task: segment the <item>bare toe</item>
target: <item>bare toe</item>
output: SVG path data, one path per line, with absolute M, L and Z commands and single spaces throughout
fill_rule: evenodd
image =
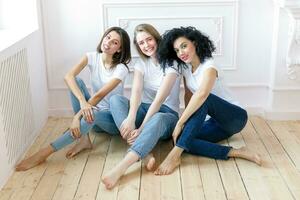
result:
M 23 160 L 18 164 L 16 165 L 15 170 L 18 171 L 25 171 L 36 166 L 41 164 L 41 163 L 45 162 L 48 157 L 49 156 L 54 152 L 53 148 L 49 145 L 48 147 L 42 149 L 28 158 Z
M 22 161 L 18 164 L 16 165 L 15 170 L 18 171 L 25 171 L 34 167 L 46 161 L 44 160 L 46 159 L 39 159 L 39 160 L 34 157 L 29 157 L 29 158 Z
M 111 175 L 107 175 L 102 178 L 102 182 L 105 186 L 105 188 L 109 190 L 113 188 L 117 183 L 120 177 L 119 177 L 114 174 L 109 174 Z
M 251 151 L 251 150 L 246 147 L 242 147 L 238 149 L 231 149 L 228 155 L 230 156 L 228 157 L 242 158 L 248 160 L 257 164 L 257 165 L 261 165 L 262 161 L 262 160 L 259 154 L 256 153 Z
M 87 149 L 92 149 L 92 145 L 89 139 L 90 138 L 88 138 L 84 140 L 80 140 L 79 143 L 78 143 L 73 147 L 66 153 L 66 158 L 70 159 L 71 158 L 72 158 L 81 152 Z
M 262 160 L 260 155 L 258 154 L 257 153 L 254 157 L 254 160 L 256 163 L 257 164 L 260 166 L 262 165 Z
M 146 169 L 149 171 L 153 171 L 155 167 L 155 162 L 156 162 L 154 157 L 152 153 L 150 154 L 146 157 L 144 161 L 145 163 Z

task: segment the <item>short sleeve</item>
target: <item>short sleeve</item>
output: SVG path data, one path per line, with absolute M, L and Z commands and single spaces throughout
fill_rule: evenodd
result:
M 94 52 L 87 52 L 86 54 L 88 61 L 87 65 L 92 73 L 94 71 L 94 67 L 96 67 L 95 63 L 96 57 L 96 53 Z
M 215 69 L 217 71 L 218 75 L 218 77 L 220 77 L 222 73 L 222 69 L 221 71 L 216 65 L 215 67 L 214 60 L 213 59 L 210 59 L 206 60 L 204 64 L 203 69 L 204 70 L 211 68 Z
M 176 70 L 177 66 L 177 62 L 176 64 L 175 60 L 173 66 L 167 67 L 165 70 L 165 75 L 172 73 L 174 73 L 178 76 L 180 76 L 179 72 Z
M 116 67 L 114 72 L 113 73 L 113 78 L 116 78 L 122 80 L 120 81 L 124 81 L 126 76 L 127 76 L 128 72 L 128 71 L 127 67 L 123 64 L 118 64 Z
M 145 71 L 145 63 L 140 59 L 138 59 L 136 63 L 134 65 L 134 70 L 138 70 L 139 71 L 144 75 Z
M 212 59 L 208 59 L 204 62 L 203 67 L 204 70 L 209 68 L 213 68 L 217 70 L 218 71 L 219 70 L 214 64 L 214 60 Z

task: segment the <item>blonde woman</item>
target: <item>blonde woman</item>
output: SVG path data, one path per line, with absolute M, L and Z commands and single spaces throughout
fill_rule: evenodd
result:
M 180 77 L 174 69 L 170 68 L 164 72 L 158 62 L 156 53 L 161 40 L 161 36 L 155 28 L 149 24 L 140 24 L 135 28 L 134 35 L 134 43 L 141 57 L 136 64 L 134 68 L 134 73 L 133 86 L 130 100 L 124 97 L 118 95 L 111 98 L 110 103 L 112 107 L 112 115 L 120 131 L 121 135 L 131 146 L 122 161 L 103 177 L 103 182 L 106 188 L 110 189 L 114 187 L 119 179 L 126 171 L 129 166 L 141 159 L 146 159 L 146 168 L 153 171 L 155 164 L 155 158 L 150 153 L 160 139 L 166 139 L 170 138 L 178 118 L 179 108 L 179 99 Z

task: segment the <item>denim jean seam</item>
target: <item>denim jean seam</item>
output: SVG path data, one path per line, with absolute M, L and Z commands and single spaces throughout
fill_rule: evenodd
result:
M 246 114 L 246 119 L 244 121 L 243 126 L 241 126 L 241 130 L 239 132 L 246 126 L 248 119 L 248 115 L 246 111 L 245 110 Z
M 187 152 L 189 152 L 189 150 L 185 147 L 184 147 L 179 144 L 174 145 L 182 149 L 183 149 Z
M 56 147 L 55 147 L 53 143 L 50 143 L 50 146 L 53 148 L 54 152 L 58 151 Z
M 167 108 L 167 112 L 164 113 L 169 113 L 174 115 L 178 118 L 179 118 L 179 114 L 171 108 L 168 106 L 164 104 L 162 104 L 162 107 L 166 107 Z
M 230 159 L 229 158 L 228 153 L 229 155 L 230 150 L 234 147 L 228 146 L 224 146 L 227 147 L 228 147 L 228 151 L 224 158 L 226 160 Z
M 139 161 L 140 160 L 144 158 L 144 156 L 142 156 L 142 154 L 131 147 L 130 147 L 127 152 L 132 151 L 136 153 L 139 157 Z

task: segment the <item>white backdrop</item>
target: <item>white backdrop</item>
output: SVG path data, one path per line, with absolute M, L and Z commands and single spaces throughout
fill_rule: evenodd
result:
M 87 1 L 83 0 L 53 0 L 49 1 L 43 0 L 42 5 L 45 47 L 47 62 L 49 97 L 49 115 L 62 115 L 71 114 L 71 109 L 67 93 L 67 89 L 63 81 L 64 74 L 88 51 L 94 51 L 105 28 L 111 26 L 123 26 L 132 36 L 134 26 L 140 23 L 151 23 L 162 33 L 171 27 L 192 25 L 197 27 L 208 34 L 217 46 L 216 63 L 225 70 L 226 81 L 236 97 L 251 113 L 262 114 L 266 112 L 287 113 L 300 109 L 295 103 L 287 108 L 284 101 L 280 101 L 279 105 L 276 104 L 276 91 L 281 91 L 279 95 L 285 94 L 288 100 L 295 91 L 299 91 L 299 80 L 290 81 L 286 75 L 284 63 L 279 63 L 275 60 L 277 55 L 273 52 L 280 40 L 274 39 L 278 31 L 275 24 L 281 23 L 274 13 L 277 7 L 275 3 L 271 0 L 196 0 L 183 3 L 179 0 L 146 1 L 135 1 L 131 0 L 121 1 L 112 0 L 108 1 L 92 0 Z M 288 16 L 284 15 L 284 11 L 280 11 L 280 20 L 284 19 L 288 21 Z M 126 81 L 128 96 L 130 89 L 130 77 Z M 88 82 L 88 72 L 81 76 Z M 135 57 L 137 53 L 132 45 L 132 52 Z M 293 102 L 297 102 L 300 97 L 296 96 Z M 283 38 L 283 44 L 288 43 Z M 279 55 L 285 55 L 284 51 Z M 278 70 L 281 66 L 282 70 Z

